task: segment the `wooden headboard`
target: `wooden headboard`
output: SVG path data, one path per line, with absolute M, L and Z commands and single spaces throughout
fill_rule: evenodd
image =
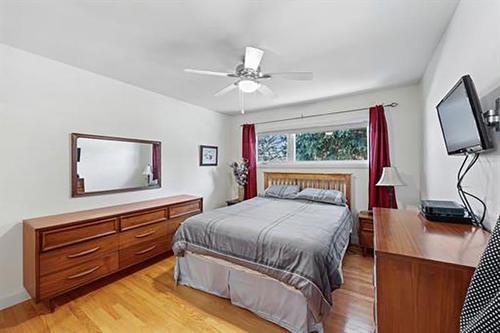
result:
M 347 202 L 351 205 L 352 204 L 351 197 L 351 181 L 352 175 L 347 173 L 298 173 L 276 172 L 264 172 L 264 189 L 271 185 L 299 185 L 300 189 L 301 190 L 308 187 L 324 189 L 329 189 L 341 191 L 345 194 Z

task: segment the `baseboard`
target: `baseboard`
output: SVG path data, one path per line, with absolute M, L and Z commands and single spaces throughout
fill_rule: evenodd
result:
M 24 289 L 16 293 L 6 296 L 2 296 L 0 299 L 0 310 L 4 309 L 22 302 L 28 300 L 30 297 L 28 293 L 24 290 Z

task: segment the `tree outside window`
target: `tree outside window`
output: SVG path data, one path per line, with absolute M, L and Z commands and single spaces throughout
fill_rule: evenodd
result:
M 366 127 L 356 127 L 352 128 L 344 128 L 320 131 L 298 131 L 295 133 L 278 133 L 262 134 L 258 136 L 258 161 L 266 163 L 270 162 L 335 161 L 366 161 L 368 158 L 368 133 Z
M 288 154 L 288 136 L 285 134 L 272 134 L 268 135 L 258 135 L 258 162 L 270 162 L 283 161 L 287 160 Z
M 355 129 L 341 129 L 329 132 L 301 133 L 295 135 L 295 144 L 296 150 L 295 159 L 298 161 L 324 161 L 347 160 L 367 160 L 367 133 L 366 128 L 359 128 Z

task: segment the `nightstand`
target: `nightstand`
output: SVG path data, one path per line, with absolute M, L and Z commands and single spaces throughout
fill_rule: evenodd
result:
M 229 206 L 237 204 L 243 201 L 237 198 L 235 199 L 227 200 L 226 202 L 227 206 Z
M 366 211 L 362 211 L 359 213 L 358 220 L 359 220 L 358 233 L 360 247 L 362 248 L 362 253 L 364 257 L 367 253 L 369 249 L 373 249 L 374 240 L 373 223 L 373 215 Z

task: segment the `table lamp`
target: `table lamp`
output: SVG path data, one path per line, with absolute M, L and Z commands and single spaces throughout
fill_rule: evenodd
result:
M 376 186 L 388 186 L 390 204 L 390 208 L 393 208 L 394 186 L 404 186 L 406 185 L 401 178 L 398 171 L 396 167 L 384 167 L 383 170 L 382 175 L 378 182 L 377 182 Z
M 147 184 L 148 186 L 151 185 L 153 173 L 152 170 L 150 163 L 149 165 L 148 163 L 144 170 L 142 174 L 143 175 L 147 177 Z

